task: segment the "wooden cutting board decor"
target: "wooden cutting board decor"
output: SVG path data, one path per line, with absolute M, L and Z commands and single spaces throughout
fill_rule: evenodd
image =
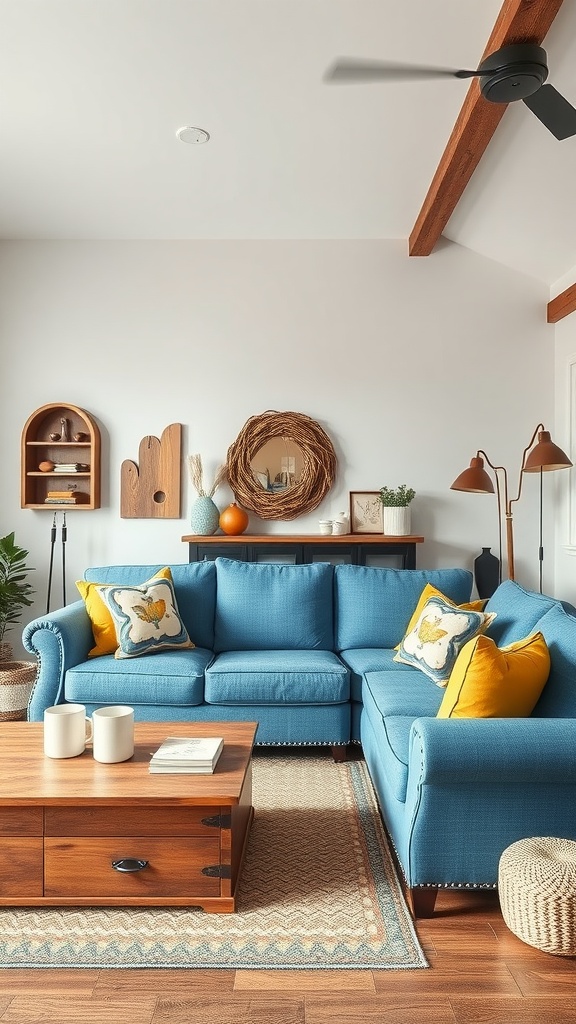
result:
M 139 447 L 139 463 L 126 459 L 121 465 L 121 492 L 120 513 L 122 518 L 181 518 L 181 442 L 182 424 L 174 423 L 165 428 L 160 439 L 152 435 L 148 435 L 141 440 Z

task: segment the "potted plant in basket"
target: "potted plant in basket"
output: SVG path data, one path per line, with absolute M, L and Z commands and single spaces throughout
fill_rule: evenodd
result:
M 384 486 L 380 488 L 379 495 L 383 508 L 383 534 L 393 536 L 405 536 L 410 535 L 411 527 L 410 504 L 415 496 L 415 490 L 402 483 L 398 488 L 391 488 Z
M 28 573 L 33 570 L 26 565 L 27 551 L 16 544 L 14 532 L 0 538 L 0 721 L 24 718 L 31 688 L 36 674 L 36 662 L 14 661 L 11 645 L 4 639 L 7 630 L 18 622 L 25 607 L 32 605 L 33 588 L 27 579 Z

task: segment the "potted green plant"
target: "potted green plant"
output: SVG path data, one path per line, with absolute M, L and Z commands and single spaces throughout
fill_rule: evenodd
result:
M 397 489 L 384 486 L 380 488 L 379 495 L 383 508 L 383 531 L 385 535 L 396 536 L 405 536 L 410 535 L 411 527 L 410 504 L 415 496 L 415 490 L 402 483 Z
M 24 608 L 32 605 L 33 589 L 27 578 L 32 569 L 26 565 L 27 551 L 16 544 L 14 532 L 0 538 L 0 721 L 17 719 L 25 717 L 29 694 L 36 674 L 36 662 L 12 661 L 13 655 L 11 645 L 4 639 L 7 631 L 19 621 Z

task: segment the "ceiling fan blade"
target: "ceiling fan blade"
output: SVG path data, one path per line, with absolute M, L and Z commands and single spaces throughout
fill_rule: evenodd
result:
M 576 109 L 552 86 L 547 84 L 542 86 L 533 94 L 523 98 L 523 101 L 536 116 L 559 141 L 576 135 Z
M 469 78 L 478 75 L 477 71 L 460 70 L 426 66 L 346 58 L 339 58 L 329 67 L 324 76 L 324 81 L 345 83 L 350 82 L 381 81 L 388 80 L 414 80 L 446 77 Z

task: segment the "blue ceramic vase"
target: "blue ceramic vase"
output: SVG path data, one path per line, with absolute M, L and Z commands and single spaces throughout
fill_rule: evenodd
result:
M 190 524 L 194 534 L 204 536 L 212 535 L 218 530 L 220 513 L 218 508 L 212 498 L 208 496 L 199 496 L 193 503 L 191 507 Z

